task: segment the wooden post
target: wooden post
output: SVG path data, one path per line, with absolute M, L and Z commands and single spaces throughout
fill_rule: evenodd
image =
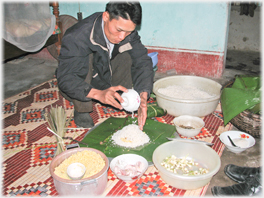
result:
M 60 54 L 61 44 L 62 34 L 62 25 L 59 18 L 59 3 L 57 2 L 53 2 L 49 4 L 53 7 L 53 14 L 55 15 L 56 19 L 56 23 L 59 28 L 61 32 L 59 35 L 58 33 L 58 41 L 59 42 L 55 43 L 58 55 Z

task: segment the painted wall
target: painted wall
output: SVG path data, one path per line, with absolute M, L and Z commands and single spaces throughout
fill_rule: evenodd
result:
M 230 9 L 229 3 L 225 2 L 174 2 L 161 2 L 163 3 L 153 2 L 141 2 L 143 12 L 142 23 L 138 30 L 144 45 L 148 48 L 149 52 L 157 51 L 159 54 L 158 72 L 165 72 L 173 68 L 180 74 L 189 74 L 213 77 L 220 77 L 223 71 L 225 55 L 228 37 L 228 25 Z M 60 2 L 60 14 L 67 14 L 77 18 L 77 12 L 81 11 L 84 18 L 95 12 L 105 10 L 105 6 L 108 1 L 90 2 L 81 2 L 78 3 Z

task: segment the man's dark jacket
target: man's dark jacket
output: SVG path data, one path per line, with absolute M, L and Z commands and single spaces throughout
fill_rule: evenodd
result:
M 59 64 L 57 72 L 57 77 L 59 89 L 65 93 L 71 98 L 81 101 L 90 101 L 91 99 L 86 97 L 91 89 L 94 88 L 102 90 L 111 87 L 111 78 L 112 78 L 109 54 L 104 37 L 102 27 L 102 12 L 100 13 L 96 13 L 86 18 L 69 28 L 65 33 L 62 40 L 62 44 L 59 57 Z M 128 52 L 132 59 L 131 75 L 132 77 L 133 87 L 138 93 L 145 92 L 151 93 L 153 85 L 153 70 L 151 58 L 147 54 L 147 49 L 142 44 L 136 29 L 121 42 L 115 46 L 112 55 L 112 59 L 119 53 Z M 93 71 L 91 84 L 89 84 L 84 81 L 88 72 L 89 54 L 93 53 Z

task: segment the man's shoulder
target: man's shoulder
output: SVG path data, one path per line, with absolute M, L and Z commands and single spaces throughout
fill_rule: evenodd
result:
M 83 19 L 75 24 L 69 28 L 67 30 L 67 34 L 71 33 L 72 34 L 77 34 L 84 33 L 93 27 L 94 22 L 101 14 L 102 16 L 102 12 L 99 12 L 95 13 Z
M 102 12 L 97 12 L 87 17 L 80 21 L 75 25 L 79 28 L 85 27 L 83 28 L 88 28 L 93 26 L 94 22 L 98 17 L 102 15 Z

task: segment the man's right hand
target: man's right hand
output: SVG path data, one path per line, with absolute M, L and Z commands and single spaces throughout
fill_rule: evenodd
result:
M 92 88 L 88 94 L 87 97 L 90 98 L 100 101 L 101 103 L 108 104 L 112 106 L 121 110 L 122 109 L 123 109 L 120 103 L 124 102 L 122 98 L 118 92 L 116 91 L 120 91 L 127 92 L 129 91 L 124 87 L 120 85 L 112 87 L 104 90 L 100 90 Z

